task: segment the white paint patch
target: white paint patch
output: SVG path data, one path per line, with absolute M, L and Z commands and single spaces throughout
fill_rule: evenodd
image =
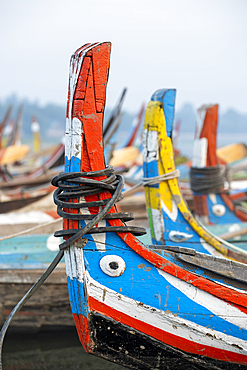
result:
M 218 348 L 223 350 L 227 350 L 232 352 L 247 355 L 247 345 L 246 341 L 234 337 L 202 326 L 181 318 L 167 310 L 159 310 L 123 295 L 102 285 L 90 277 L 88 271 L 86 271 L 86 281 L 88 294 L 92 297 L 112 308 L 131 317 L 148 324 L 156 328 L 199 344 Z M 243 320 L 239 318 L 241 322 L 246 323 L 246 314 Z M 165 284 L 164 285 L 164 289 L 166 289 Z
M 217 198 L 215 193 L 209 193 L 208 196 L 211 201 L 213 204 L 217 204 Z
M 204 125 L 204 122 L 207 109 L 211 107 L 212 105 L 208 104 L 210 105 L 204 105 L 199 108 L 197 112 L 197 121 L 196 128 L 195 139 L 199 139 L 201 134 L 202 129 Z
M 109 276 L 116 277 L 122 275 L 126 268 L 125 262 L 124 261 L 120 256 L 114 255 L 105 255 L 100 261 L 100 266 L 103 272 Z
M 192 167 L 199 168 L 204 168 L 206 167 L 207 153 L 208 141 L 206 138 L 202 138 L 200 139 L 195 139 L 194 141 L 193 154 Z
M 83 282 L 84 274 L 84 265 L 83 252 L 82 248 L 76 247 L 77 246 L 72 246 L 67 249 L 66 249 L 64 254 L 65 258 L 66 273 L 68 277 L 72 280 L 75 278 L 82 282 Z
M 176 204 L 173 199 L 172 202 L 172 211 L 169 210 L 166 206 L 162 199 L 161 200 L 161 205 L 162 209 L 173 222 L 175 222 L 177 218 L 178 213 L 178 209 Z
M 174 242 L 178 243 L 186 241 L 192 238 L 193 236 L 193 234 L 190 234 L 173 230 L 171 230 L 169 234 L 169 239 Z
M 146 128 L 143 132 L 143 161 L 147 163 L 150 163 L 151 161 L 158 160 L 159 156 L 158 145 L 158 132 L 156 131 L 148 131 Z
M 160 242 L 163 237 L 164 231 L 165 225 L 164 227 L 164 222 L 161 211 L 156 209 L 151 208 L 152 220 L 153 228 L 155 236 L 155 239 Z
M 64 250 L 65 266 L 66 270 L 66 274 L 71 280 L 73 279 L 72 274 L 71 266 L 70 253 L 70 247 L 68 250 L 68 248 Z
M 226 321 L 231 323 L 244 329 L 247 330 L 247 315 L 239 309 L 208 293 L 195 287 L 191 284 L 185 282 L 161 270 L 158 270 L 159 274 L 165 278 L 169 283 L 184 294 L 190 299 L 203 307 L 204 307 L 214 314 L 220 317 Z
M 46 245 L 47 249 L 49 249 L 51 251 L 58 251 L 59 249 L 59 244 L 63 243 L 62 242 L 62 238 L 58 238 L 53 235 L 50 235 L 47 239 Z
M 66 132 L 65 137 L 66 144 L 65 146 L 66 150 L 65 154 L 70 161 L 72 157 L 75 157 L 81 159 L 82 141 L 82 136 L 83 130 L 81 121 L 76 117 L 74 117 L 71 125 L 67 122 L 66 125 L 68 124 L 69 129 L 70 130 Z M 69 122 L 69 119 L 65 120 Z

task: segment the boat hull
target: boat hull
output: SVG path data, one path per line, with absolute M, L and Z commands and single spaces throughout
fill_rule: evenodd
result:
M 212 359 L 208 357 L 197 355 L 193 355 L 187 352 L 179 350 L 137 330 L 118 321 L 114 320 L 95 311 L 90 313 L 89 320 L 90 335 L 94 344 L 93 354 L 132 369 L 181 369 L 185 370 L 198 369 L 246 369 L 246 366 Z

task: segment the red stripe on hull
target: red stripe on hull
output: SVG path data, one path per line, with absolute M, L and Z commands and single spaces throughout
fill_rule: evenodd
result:
M 201 355 L 222 361 L 225 361 L 234 363 L 247 365 L 247 356 L 240 354 L 208 346 L 193 342 L 183 338 L 164 331 L 149 324 L 143 322 L 137 319 L 131 317 L 108 306 L 98 301 L 92 297 L 89 297 L 89 305 L 91 311 L 95 311 L 106 316 L 115 320 L 121 323 L 137 330 L 160 341 L 165 344 L 179 349 L 192 354 Z
M 73 312 L 73 317 L 76 327 L 79 338 L 85 351 L 88 352 L 90 351 L 90 345 L 91 341 L 90 338 L 90 334 L 88 324 L 88 320 L 84 316 L 80 314 L 78 315 L 74 313 Z
M 165 259 L 165 258 L 149 250 L 130 233 L 117 233 L 124 241 L 128 246 L 142 257 L 161 270 L 166 272 L 188 283 L 225 301 L 239 305 L 245 308 L 247 307 L 247 296 L 245 292 L 243 293 L 234 290 L 230 288 L 226 287 L 190 272 Z M 118 220 L 109 220 L 109 224 L 118 226 L 117 224 Z

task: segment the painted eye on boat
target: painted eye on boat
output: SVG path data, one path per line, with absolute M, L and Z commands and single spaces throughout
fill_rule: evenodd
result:
M 171 230 L 173 231 L 170 231 L 169 235 L 169 239 L 174 242 L 176 242 L 178 243 L 186 241 L 192 238 L 193 236 L 193 234 L 189 234 L 184 232 L 175 231 Z
M 216 204 L 214 205 L 213 205 L 211 209 L 212 209 L 213 214 L 217 216 L 223 216 L 225 214 L 226 210 L 224 206 L 220 204 Z
M 106 255 L 108 256 L 104 256 L 100 261 L 100 266 L 103 272 L 108 275 L 113 277 L 117 277 L 121 275 L 122 275 L 125 270 L 126 266 L 124 261 L 120 256 L 114 255 Z

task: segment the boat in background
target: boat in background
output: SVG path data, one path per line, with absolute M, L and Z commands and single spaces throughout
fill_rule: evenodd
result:
M 218 105 L 204 105 L 198 110 L 196 131 L 194 145 L 194 150 L 191 170 L 190 174 L 191 182 L 191 188 L 193 192 L 194 200 L 194 213 L 199 220 L 211 231 L 220 235 L 230 232 L 235 232 L 246 229 L 247 225 L 247 210 L 234 201 L 228 190 L 232 183 L 228 183 L 228 188 L 226 188 L 228 177 L 228 173 L 227 160 L 234 160 L 240 155 L 246 155 L 246 148 L 234 145 L 228 147 L 226 151 L 222 149 L 220 157 L 216 149 L 217 145 Z M 246 239 L 243 234 L 243 239 Z M 239 238 L 240 243 L 242 238 Z
M 56 255 L 59 248 L 59 244 L 60 240 L 55 238 L 53 234 L 55 230 L 63 221 L 54 219 L 49 213 L 35 210 L 23 213 L 17 212 L 4 215 L 0 215 L 0 295 L 5 298 L 1 300 L 0 311 L 0 326 L 2 326 L 10 313 L 13 307 L 38 279 L 47 268 Z M 13 330 L 39 330 L 45 327 L 73 326 L 73 319 L 70 311 L 64 261 L 62 262 L 37 293 L 14 318 L 12 324 Z M 30 229 L 26 235 L 27 229 Z M 12 233 L 16 233 L 14 237 Z
M 111 159 L 113 155 L 115 149 L 116 143 L 116 141 L 112 141 L 121 123 L 123 114 L 122 112 L 122 108 L 125 97 L 127 90 L 128 89 L 124 88 L 116 105 L 113 109 L 108 120 L 104 126 L 103 131 L 103 136 L 104 146 L 106 149 L 105 156 L 108 163 Z
M 64 221 L 64 230 L 58 231 L 55 235 L 64 237 L 64 242 L 59 246 L 64 252 L 71 308 L 80 340 L 86 352 L 96 355 L 129 368 L 145 370 L 157 368 L 162 369 L 245 369 L 247 364 L 247 330 L 246 326 L 247 312 L 247 283 L 246 268 L 243 264 L 197 252 L 191 242 L 191 248 L 175 247 L 168 242 L 164 245 L 146 246 L 136 239 L 134 235 L 143 233 L 143 229 L 128 226 L 124 223 L 132 217 L 130 213 L 118 213 L 114 204 L 119 200 L 123 182 L 122 175 L 114 175 L 112 167 L 105 167 L 104 155 L 102 145 L 102 126 L 111 47 L 110 43 L 85 44 L 71 57 L 68 97 L 65 160 L 65 173 L 55 177 L 51 182 L 59 187 L 53 196 L 58 207 L 58 214 L 63 215 Z M 175 90 L 164 90 L 162 103 L 159 98 L 160 93 L 154 94 L 147 108 L 152 142 L 152 135 L 156 136 L 155 123 L 164 121 L 163 132 L 168 127 L 169 133 L 172 126 Z M 155 151 L 150 150 L 146 158 L 150 166 L 155 158 Z M 170 137 L 163 144 L 172 147 Z M 176 192 L 176 202 L 181 202 Z M 168 165 L 167 171 L 171 172 L 172 168 Z M 153 177 L 158 175 L 154 170 Z
M 187 248 L 193 247 L 196 251 L 219 256 L 220 255 L 228 257 L 242 262 L 247 263 L 247 248 L 243 249 L 219 239 L 209 231 L 193 216 L 184 200 L 179 187 L 178 177 L 179 173 L 176 169 L 173 152 L 172 135 L 172 129 L 174 116 L 175 90 L 161 90 L 154 94 L 151 101 L 158 101 L 164 108 L 165 121 L 158 116 L 159 108 L 156 113 L 153 108 L 147 109 L 145 119 L 143 141 L 143 161 L 144 179 L 146 183 L 145 188 L 146 204 L 151 234 L 153 244 L 158 245 L 162 245 L 167 244 L 177 246 L 182 245 Z M 157 178 L 158 175 L 159 181 L 153 184 L 151 180 Z
M 116 168 L 116 172 L 123 173 L 125 178 L 133 178 L 133 173 L 142 173 L 142 162 L 141 145 L 141 141 L 138 142 L 138 135 L 140 128 L 143 123 L 144 114 L 145 106 L 143 103 L 138 114 L 134 119 L 132 123 L 131 127 L 126 138 L 123 142 L 119 149 L 113 150 L 111 161 L 110 159 L 109 164 Z

